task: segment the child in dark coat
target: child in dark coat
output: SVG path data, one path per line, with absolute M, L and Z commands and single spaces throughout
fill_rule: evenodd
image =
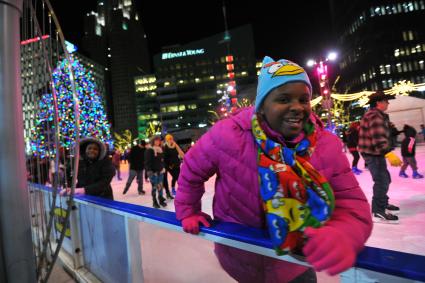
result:
M 403 159 L 403 164 L 400 171 L 399 176 L 403 178 L 407 178 L 409 177 L 405 172 L 409 164 L 412 169 L 413 173 L 412 177 L 415 179 L 420 179 L 425 177 L 418 173 L 417 163 L 415 157 L 416 140 L 415 138 L 417 133 L 415 129 L 409 125 L 405 125 L 403 130 L 405 137 L 401 145 L 401 151 Z

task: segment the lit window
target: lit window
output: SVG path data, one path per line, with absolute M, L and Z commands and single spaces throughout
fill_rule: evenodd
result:
M 176 105 L 174 106 L 168 106 L 167 108 L 167 112 L 177 112 L 178 110 L 178 106 Z
M 398 63 L 396 64 L 397 70 L 400 74 L 402 71 L 401 63 Z
M 413 63 L 413 68 L 416 72 L 419 68 L 418 63 L 419 62 L 415 61 Z
M 402 33 L 403 41 L 408 41 L 408 32 L 404 31 Z
M 394 56 L 397 57 L 400 55 L 400 50 L 398 49 L 397 48 L 394 52 Z
M 384 89 L 388 88 L 387 81 L 386 80 L 382 80 L 382 85 Z
M 391 65 L 387 64 L 385 67 L 386 71 L 386 74 L 391 74 Z
M 397 14 L 398 10 L 397 12 L 397 8 L 395 4 L 393 5 L 392 6 L 392 12 L 393 14 Z
M 408 63 L 404 62 L 402 63 L 403 71 L 403 72 L 407 72 L 408 71 L 407 64 Z

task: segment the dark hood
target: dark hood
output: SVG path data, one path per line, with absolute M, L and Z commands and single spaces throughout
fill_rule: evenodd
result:
M 81 159 L 86 159 L 85 152 L 86 148 L 89 143 L 96 143 L 99 145 L 100 151 L 99 157 L 98 160 L 102 160 L 105 158 L 106 154 L 106 148 L 104 144 L 100 141 L 97 139 L 89 137 L 90 138 L 84 138 L 80 140 L 80 155 Z

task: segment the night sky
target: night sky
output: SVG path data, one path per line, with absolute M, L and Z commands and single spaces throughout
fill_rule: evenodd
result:
M 329 4 L 328 0 L 308 1 L 244 1 L 226 0 L 228 26 L 231 28 L 250 23 L 253 27 L 256 53 L 258 60 L 267 54 L 275 59 L 283 58 L 289 59 L 304 65 L 308 58 L 325 56 L 328 50 L 337 48 L 332 28 Z M 152 56 L 160 52 L 162 46 L 187 43 L 196 40 L 224 31 L 224 25 L 221 0 L 209 1 L 162 1 L 156 0 L 142 1 L 136 0 L 138 9 L 147 35 L 150 52 Z M 79 0 L 69 1 L 53 0 L 52 4 L 61 24 L 67 39 L 72 42 L 78 44 L 83 30 L 83 18 L 85 14 L 95 8 L 97 1 L 93 0 Z

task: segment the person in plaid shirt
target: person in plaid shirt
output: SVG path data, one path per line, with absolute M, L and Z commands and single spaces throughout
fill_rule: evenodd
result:
M 363 157 L 372 176 L 374 183 L 373 187 L 372 210 L 373 218 L 374 222 L 383 223 L 398 223 L 398 217 L 394 214 L 399 212 L 399 207 L 388 203 L 389 198 L 387 194 L 391 180 L 390 174 L 388 170 L 385 158 L 387 158 L 392 166 L 401 166 L 401 161 L 392 151 L 390 139 L 390 123 L 388 114 L 385 113 L 389 104 L 388 100 L 396 98 L 393 96 L 387 95 L 379 91 L 369 96 L 370 109 L 364 115 L 360 123 L 359 140 L 359 150 Z

